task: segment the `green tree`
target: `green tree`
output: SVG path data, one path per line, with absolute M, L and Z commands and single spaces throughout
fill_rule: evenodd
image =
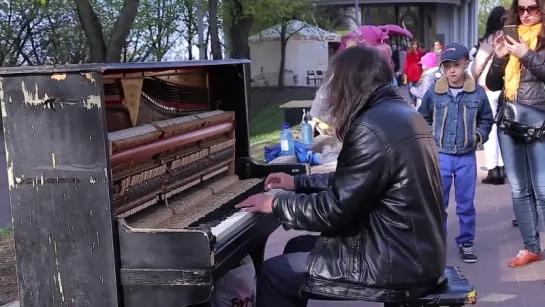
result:
M 278 83 L 279 88 L 284 88 L 284 79 L 286 55 L 286 46 L 290 38 L 305 27 L 307 23 L 293 23 L 292 21 L 297 20 L 305 22 L 313 22 L 313 7 L 310 1 L 302 0 L 224 0 L 225 16 L 229 38 L 229 45 L 231 57 L 236 58 L 250 58 L 250 50 L 248 44 L 248 38 L 251 32 L 256 33 L 266 28 L 273 26 L 280 35 L 281 49 L 279 51 L 281 55 L 279 64 Z
M 96 2 L 92 3 L 92 0 L 74 0 L 78 16 L 88 42 L 92 62 L 120 62 L 125 42 L 130 32 L 137 14 L 140 0 L 124 0 L 120 3 L 114 0 L 102 0 L 100 4 Z M 95 9 L 108 11 L 114 14 L 99 14 L 105 17 L 116 18 L 109 32 L 104 33 L 103 20 L 100 19 Z M 112 19 L 108 20 L 111 24 Z
M 222 53 L 221 42 L 219 36 L 220 21 L 218 13 L 219 11 L 219 5 L 218 0 L 208 0 L 208 13 L 209 25 L 208 32 L 210 37 L 210 41 L 212 57 L 214 60 L 218 60 L 222 59 Z
M 512 0 L 479 0 L 478 5 L 478 21 L 479 37 L 482 37 L 484 35 L 486 27 L 486 23 L 491 10 L 495 7 L 501 5 L 507 8 L 510 8 Z
M 31 1 L 17 0 L 0 1 L 0 66 L 15 66 L 22 62 L 26 61 L 24 51 L 26 45 L 29 44 L 34 29 L 40 25 L 43 21 L 42 15 L 42 11 L 45 7 L 45 3 L 35 0 Z

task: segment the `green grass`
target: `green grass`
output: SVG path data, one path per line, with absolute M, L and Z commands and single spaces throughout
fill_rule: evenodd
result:
M 250 144 L 254 144 L 258 143 L 271 141 L 275 140 L 278 141 L 282 123 L 283 123 L 284 119 L 284 115 L 283 110 L 279 108 L 277 104 L 273 104 L 255 113 L 255 115 L 250 118 Z
M 13 230 L 11 227 L 6 227 L 8 228 L 0 228 L 0 237 L 6 236 L 11 234 Z
M 275 144 L 279 141 L 281 126 L 284 121 L 284 111 L 278 107 L 281 104 L 273 104 L 259 111 L 255 112 L 253 116 L 250 119 L 250 136 L 251 156 L 259 162 L 264 162 L 264 147 Z

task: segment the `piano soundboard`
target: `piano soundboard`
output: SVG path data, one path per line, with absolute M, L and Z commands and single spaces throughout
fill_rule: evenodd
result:
M 149 229 L 197 229 L 211 232 L 214 244 L 221 243 L 237 231 L 237 225 L 243 224 L 254 215 L 234 208 L 235 205 L 250 195 L 263 192 L 263 178 L 257 178 L 242 180 L 234 173 L 235 145 L 234 132 L 235 113 L 216 110 L 168 119 L 108 133 L 110 155 L 112 161 L 113 196 L 116 217 L 126 219 L 128 225 L 134 228 Z M 118 162 L 119 152 L 129 152 L 134 148 L 139 149 L 123 162 Z M 163 142 L 167 142 L 174 137 L 178 139 L 167 151 L 161 147 Z M 199 138 L 195 140 L 191 135 L 205 131 L 210 131 L 205 139 Z M 154 150 L 157 146 L 162 149 Z M 139 155 L 138 151 L 146 154 Z

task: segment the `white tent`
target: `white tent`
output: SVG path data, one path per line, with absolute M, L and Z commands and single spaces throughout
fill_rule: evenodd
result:
M 311 71 L 317 74 L 326 72 L 329 59 L 329 42 L 338 42 L 342 39 L 340 35 L 325 30 L 297 20 L 288 23 L 287 28 L 286 35 L 290 37 L 286 46 L 286 52 L 284 82 L 285 85 L 314 86 L 314 81 L 307 83 L 307 71 Z M 280 64 L 281 52 L 280 37 L 281 25 L 276 25 L 250 37 L 249 42 L 251 58 L 251 68 L 254 85 L 269 86 L 273 86 L 277 84 L 278 73 Z
M 327 42 L 340 42 L 341 36 L 335 33 L 330 32 L 320 28 L 298 20 L 288 22 L 286 34 L 291 36 L 290 40 L 324 41 Z M 249 42 L 254 43 L 261 42 L 276 41 L 280 41 L 281 25 L 275 25 L 253 36 L 249 37 Z

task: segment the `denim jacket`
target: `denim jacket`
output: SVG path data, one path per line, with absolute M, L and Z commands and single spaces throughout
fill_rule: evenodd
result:
M 430 88 L 424 97 L 421 105 L 419 111 L 424 117 L 432 129 L 432 133 L 439 152 L 450 154 L 463 154 L 476 150 L 477 145 L 486 142 L 494 121 L 493 114 L 485 91 L 478 83 L 466 73 L 462 91 L 454 98 L 450 92 L 448 82 L 446 76 L 441 77 L 436 83 L 434 87 Z

